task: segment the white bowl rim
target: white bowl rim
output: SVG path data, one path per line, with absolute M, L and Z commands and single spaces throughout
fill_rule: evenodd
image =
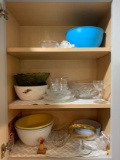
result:
M 53 125 L 54 123 L 55 122 L 51 122 L 51 123 L 43 127 L 35 129 L 30 129 L 20 128 L 15 126 L 15 129 L 27 131 L 31 132 L 34 131 L 39 131 L 43 129 Z
M 41 128 L 42 130 L 42 128 L 47 126 L 53 123 L 54 123 L 54 119 L 52 115 L 44 113 L 36 113 L 38 114 L 33 114 L 27 115 L 22 117 L 16 121 L 14 126 L 17 128 L 25 130 L 36 130 Z M 44 125 L 32 128 L 27 128 L 20 126 L 16 126 L 16 122 L 17 124 L 19 120 L 20 121 L 25 118 L 29 118 L 32 117 L 33 118 L 35 116 L 47 116 L 51 117 L 51 121 L 46 124 L 44 124 Z

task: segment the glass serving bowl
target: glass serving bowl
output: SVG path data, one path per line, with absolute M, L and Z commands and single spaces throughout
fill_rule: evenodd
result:
M 86 99 L 92 99 L 98 96 L 98 92 L 94 86 L 93 83 L 87 83 L 75 82 L 71 82 L 69 83 L 69 87 L 72 91 L 74 95 L 75 93 L 75 95 L 77 98 Z

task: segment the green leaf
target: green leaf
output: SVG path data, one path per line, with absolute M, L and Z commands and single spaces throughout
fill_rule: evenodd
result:
M 51 73 L 42 72 L 44 73 L 28 73 L 24 74 L 22 73 L 14 75 L 14 77 L 15 81 L 18 86 L 37 86 L 46 85 L 46 81 L 50 74 Z

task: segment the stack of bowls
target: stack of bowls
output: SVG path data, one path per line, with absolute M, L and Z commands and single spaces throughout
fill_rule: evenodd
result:
M 51 131 L 54 121 L 53 116 L 52 116 L 48 114 L 32 114 L 34 115 L 30 115 L 23 117 L 16 121 L 15 126 L 15 128 L 20 139 L 23 143 L 30 146 L 34 146 L 39 145 L 40 140 L 41 138 L 46 139 L 49 135 Z
M 43 97 L 46 99 L 46 100 L 54 102 L 65 102 L 71 100 L 73 97 L 74 99 L 74 96 L 71 92 L 68 87 L 68 81 L 66 77 L 61 77 L 57 78 L 52 78 L 50 81 L 50 88 L 46 90 L 46 95 L 45 93 Z

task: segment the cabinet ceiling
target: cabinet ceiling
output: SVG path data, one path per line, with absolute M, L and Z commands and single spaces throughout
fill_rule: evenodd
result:
M 67 26 L 93 25 L 97 25 L 99 21 L 103 18 L 110 8 L 110 2 L 99 2 L 95 3 L 87 2 L 89 3 L 84 2 L 78 3 L 80 2 L 51 2 L 47 3 L 43 2 L 13 2 L 7 2 L 6 5 L 6 7 L 11 13 L 19 23 L 20 25 L 25 26 Z

